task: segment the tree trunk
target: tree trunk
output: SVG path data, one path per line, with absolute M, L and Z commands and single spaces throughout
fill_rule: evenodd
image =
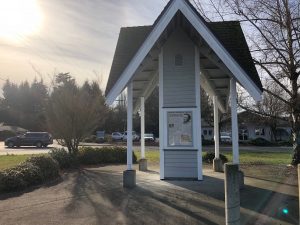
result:
M 299 119 L 300 117 L 300 113 L 298 113 L 297 106 L 295 103 L 296 106 L 293 108 L 296 108 L 297 109 L 292 112 L 292 128 L 293 146 L 293 152 L 292 163 L 290 163 L 294 166 L 297 166 L 300 162 L 300 123 Z
M 294 166 L 297 166 L 300 162 L 300 143 L 299 145 L 300 139 L 300 134 L 299 129 L 293 129 L 293 134 L 292 132 L 293 138 L 293 152 L 292 163 L 290 163 Z M 298 127 L 299 127 L 299 125 L 295 125 Z

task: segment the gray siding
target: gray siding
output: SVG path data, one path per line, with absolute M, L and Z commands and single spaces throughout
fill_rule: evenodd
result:
M 186 35 L 184 31 L 177 29 L 170 37 L 164 46 L 163 65 L 163 97 L 164 107 L 193 107 L 196 105 L 195 98 L 195 47 L 193 43 Z M 183 62 L 181 66 L 175 66 L 175 56 L 179 54 L 182 56 Z
M 165 174 L 165 178 L 197 178 L 197 151 L 195 150 L 165 150 L 164 152 Z

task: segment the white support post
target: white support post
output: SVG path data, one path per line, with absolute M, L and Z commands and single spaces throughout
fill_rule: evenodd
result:
M 129 83 L 127 87 L 127 170 L 132 170 L 132 153 L 133 145 L 132 130 L 133 118 L 132 120 L 133 114 L 133 87 L 132 82 L 129 82 Z
M 236 84 L 236 80 L 232 78 L 230 81 L 230 87 L 231 105 L 231 113 L 232 131 L 232 143 L 233 159 L 233 163 L 235 164 L 239 164 L 239 132 L 238 127 L 237 108 L 237 95 Z
M 163 121 L 163 48 L 161 48 L 161 51 L 159 55 L 159 139 L 160 157 L 160 179 L 164 179 L 165 178 L 164 171 L 164 151 L 163 147 L 164 137 L 163 132 L 164 134 L 164 126 L 163 126 L 165 121 Z
M 196 100 L 196 106 L 197 108 L 195 117 L 196 135 L 197 139 L 196 137 L 197 157 L 197 168 L 198 180 L 203 180 L 202 161 L 202 133 L 201 114 L 201 98 L 200 79 L 200 56 L 199 49 L 196 45 L 195 48 L 195 80 Z
M 214 133 L 215 149 L 215 158 L 218 159 L 220 158 L 219 143 L 219 120 L 217 100 L 217 96 L 213 96 L 214 113 Z
M 145 131 L 145 98 L 143 97 L 139 98 L 141 99 L 141 110 L 140 114 L 141 120 L 141 140 L 140 138 L 141 144 L 141 159 L 145 159 L 145 137 L 144 139 Z

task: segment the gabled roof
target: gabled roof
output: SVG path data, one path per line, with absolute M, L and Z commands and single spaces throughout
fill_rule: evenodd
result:
M 262 85 L 256 69 L 253 63 L 251 55 L 241 27 L 239 21 L 226 21 L 224 22 L 213 22 L 207 23 L 209 27 L 215 35 L 227 50 L 232 56 L 247 73 L 252 79 L 258 87 L 262 90 Z M 118 79 L 142 44 L 145 40 L 152 29 L 153 26 L 140 26 L 138 27 L 125 27 L 121 28 L 119 37 L 113 61 L 105 93 L 107 95 L 111 89 Z
M 170 16 L 174 16 L 179 10 L 187 19 L 192 25 L 214 51 L 241 84 L 252 95 L 255 100 L 259 100 L 262 92 L 262 85 L 251 56 L 249 49 L 239 22 L 234 21 L 228 22 L 215 22 L 209 23 L 204 20 L 188 0 L 171 0 L 157 19 L 152 26 L 131 27 L 121 28 L 119 37 L 107 85 L 105 93 L 110 104 L 125 87 L 142 61 L 152 47 L 171 20 Z
M 119 78 L 142 44 L 152 29 L 152 26 L 141 26 L 139 27 L 123 27 L 121 28 L 116 48 L 108 80 L 105 92 L 106 96 Z

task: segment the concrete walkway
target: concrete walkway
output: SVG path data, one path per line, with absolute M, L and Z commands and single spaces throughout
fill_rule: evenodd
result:
M 222 173 L 215 173 L 208 169 L 204 170 L 204 181 L 160 181 L 158 172 L 156 168 L 148 172 L 137 172 L 137 187 L 132 190 L 122 189 L 122 172 L 125 166 L 108 166 L 104 167 L 84 169 L 78 172 L 64 174 L 61 181 L 51 186 L 39 188 L 31 192 L 11 195 L 11 196 L 0 195 L 0 224 L 10 225 L 23 224 L 33 225 L 38 224 L 48 225 L 53 224 L 68 224 L 72 225 L 81 224 L 85 225 L 96 224 L 108 225 L 113 224 L 134 224 L 138 225 L 145 224 L 177 224 L 181 225 L 188 224 L 195 224 L 218 225 L 224 224 L 224 186 Z M 241 206 L 242 224 L 254 225 L 259 224 L 298 224 L 298 206 L 297 187 L 283 184 L 250 178 L 246 178 L 246 187 L 241 193 Z M 283 206 L 290 210 L 288 216 L 282 213 Z

